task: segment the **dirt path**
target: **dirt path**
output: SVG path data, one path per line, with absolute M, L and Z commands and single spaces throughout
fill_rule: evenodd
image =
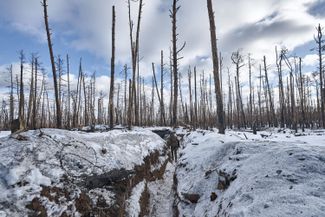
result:
M 173 177 L 175 170 L 175 164 L 168 163 L 166 169 L 164 176 L 164 179 L 153 182 L 148 183 L 148 187 L 150 194 L 150 215 L 148 216 L 155 217 L 169 217 L 173 216 L 173 211 L 174 193 L 172 187 L 173 189 Z

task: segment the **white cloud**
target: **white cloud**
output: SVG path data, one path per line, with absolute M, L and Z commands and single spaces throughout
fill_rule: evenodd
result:
M 319 59 L 318 55 L 314 54 L 309 54 L 305 56 L 302 60 L 303 64 L 306 66 L 313 66 L 317 65 L 317 64 L 319 60 Z
M 258 74 L 258 65 L 265 54 L 269 63 L 273 65 L 275 57 L 274 50 L 275 44 L 279 47 L 285 46 L 291 51 L 296 47 L 310 41 L 315 31 L 314 27 L 319 23 L 324 23 L 324 18 L 311 16 L 308 12 L 308 6 L 316 2 L 316 0 L 283 1 L 279 0 L 213 0 L 216 20 L 218 43 L 224 57 L 224 78 L 226 78 L 226 66 L 230 67 L 231 72 L 235 71 L 229 61 L 231 53 L 239 48 L 243 48 L 243 54 L 251 53 L 257 63 L 253 69 L 254 75 Z M 126 1 L 116 0 L 97 0 L 93 1 L 83 0 L 73 0 L 69 1 L 58 0 L 48 1 L 50 23 L 53 28 L 55 38 L 65 38 L 68 46 L 72 49 L 89 51 L 93 54 L 106 60 L 110 58 L 111 34 L 111 6 L 116 4 L 117 23 L 116 28 L 116 58 L 122 64 L 130 64 L 130 46 L 127 5 Z M 211 59 L 209 27 L 207 11 L 206 0 L 179 0 L 181 7 L 178 18 L 179 46 L 186 40 L 187 44 L 181 55 L 185 57 L 180 62 L 181 70 L 186 73 L 189 65 L 197 65 L 200 73 L 203 69 L 209 74 L 212 68 Z M 171 34 L 171 23 L 168 10 L 171 6 L 172 1 L 160 0 L 143 0 L 145 5 L 143 9 L 140 38 L 140 54 L 142 58 L 140 66 L 142 76 L 150 78 L 152 74 L 151 63 L 155 62 L 158 66 L 160 59 L 160 50 L 164 50 L 165 62 L 168 63 Z M 18 0 L 0 2 L 0 17 L 5 20 L 14 28 L 26 34 L 38 37 L 41 42 L 45 42 L 42 9 L 39 0 L 22 1 Z M 107 92 L 109 79 L 106 75 L 98 79 L 98 89 Z M 315 55 L 308 54 L 304 59 L 304 64 L 310 66 L 315 64 Z M 241 81 L 246 84 L 248 80 L 247 65 L 242 68 Z M 138 3 L 132 3 L 132 16 L 135 21 L 138 8 Z M 269 72 L 270 78 L 276 77 L 274 65 Z

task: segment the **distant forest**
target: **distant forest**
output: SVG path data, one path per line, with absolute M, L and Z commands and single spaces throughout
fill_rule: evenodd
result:
M 41 4 L 44 15 L 44 32 L 46 32 L 51 66 L 51 80 L 47 80 L 46 71 L 40 66 L 41 58 L 36 55 L 26 58 L 24 51 L 20 51 L 20 74 L 14 77 L 12 66 L 8 67 L 7 72 L 10 77 L 9 101 L 3 99 L 0 117 L 0 128 L 15 131 L 22 131 L 27 129 L 48 128 L 64 128 L 69 129 L 104 124 L 112 128 L 117 125 L 127 126 L 130 130 L 134 126 L 185 126 L 191 128 L 198 128 L 209 129 L 214 127 L 218 128 L 220 133 L 224 133 L 227 128 L 235 129 L 248 128 L 254 131 L 268 127 L 290 128 L 294 130 L 309 128 L 325 128 L 325 99 L 323 53 L 325 49 L 323 30 L 320 24 L 316 27 L 314 38 L 315 46 L 313 50 L 318 56 L 319 63 L 313 74 L 304 73 L 302 67 L 302 58 L 290 56 L 287 49 L 275 47 L 276 62 L 268 62 L 266 55 L 259 64 L 259 72 L 253 72 L 251 56 L 245 57 L 240 49 L 232 53 L 230 60 L 236 70 L 232 73 L 226 72 L 223 63 L 222 53 L 218 50 L 215 21 L 212 0 L 207 0 L 207 14 L 209 18 L 211 45 L 211 57 L 213 64 L 213 74 L 198 73 L 196 67 L 188 67 L 187 73 L 180 73 L 179 66 L 182 55 L 182 51 L 187 44 L 178 37 L 177 18 L 181 6 L 178 0 L 174 0 L 170 9 L 171 29 L 171 49 L 167 54 L 162 51 L 157 51 L 161 54 L 160 66 L 152 65 L 152 83 L 150 92 L 146 89 L 144 80 L 139 69 L 139 44 L 144 0 L 137 0 L 137 20 L 131 20 L 131 0 L 127 0 L 129 21 L 131 56 L 131 63 L 125 63 L 122 82 L 116 82 L 115 55 L 115 41 L 120 39 L 115 37 L 116 19 L 115 7 L 112 5 L 112 22 L 111 26 L 112 42 L 112 47 L 110 59 L 110 76 L 109 93 L 96 92 L 96 75 L 87 76 L 83 68 L 81 58 L 76 88 L 71 88 L 69 55 L 59 56 L 52 45 L 52 30 L 50 26 L 51 17 L 47 15 L 47 7 L 51 7 L 46 0 L 42 0 Z M 248 73 L 249 81 L 249 94 L 243 94 L 243 88 L 240 77 L 242 73 Z M 270 83 L 269 76 L 269 64 L 276 66 L 278 84 Z M 170 89 L 168 99 L 165 92 L 168 82 Z M 24 77 L 27 73 L 30 78 L 28 83 L 24 82 Z M 26 72 L 25 65 L 30 63 L 31 71 Z M 186 84 L 188 96 L 184 96 L 184 84 Z M 249 70 L 244 72 L 241 68 L 246 64 Z M 104 103 L 105 96 L 109 96 L 108 103 Z M 49 82 L 53 83 L 53 89 L 49 89 Z M 131 76 L 127 75 L 131 70 Z

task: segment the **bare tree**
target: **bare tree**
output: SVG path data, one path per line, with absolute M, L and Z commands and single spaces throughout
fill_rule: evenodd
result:
M 177 115 L 178 95 L 178 60 L 182 59 L 182 57 L 179 57 L 179 53 L 183 50 L 186 44 L 185 42 L 182 47 L 178 50 L 177 43 L 178 39 L 177 28 L 177 14 L 181 6 L 178 6 L 177 4 L 179 0 L 173 0 L 173 3 L 172 8 L 170 11 L 170 17 L 172 20 L 172 63 L 173 83 L 174 83 L 173 88 L 173 111 L 172 124 L 175 128 L 177 124 Z
M 25 110 L 24 105 L 24 86 L 23 79 L 24 69 L 24 65 L 25 57 L 23 51 L 21 51 L 20 54 L 20 86 L 19 91 L 20 89 L 19 96 L 19 113 L 18 117 L 19 119 L 19 130 L 21 130 L 25 128 L 25 120 L 24 115 L 25 117 L 24 110 Z
M 153 62 L 152 64 L 153 78 L 156 89 L 159 102 L 160 106 L 161 112 L 160 124 L 163 125 L 165 119 L 163 111 L 162 102 L 161 93 L 160 95 L 157 82 L 155 70 L 155 66 Z
M 317 49 L 319 61 L 319 65 L 318 70 L 319 68 L 320 87 L 320 106 L 321 112 L 320 110 L 321 116 L 321 125 L 324 129 L 325 125 L 325 117 L 324 104 L 325 98 L 324 94 L 325 90 L 324 85 L 323 62 L 323 52 L 325 48 L 324 44 L 323 46 L 324 41 L 323 36 L 323 29 L 319 23 L 318 27 L 316 27 L 317 33 L 317 35 L 313 37 L 317 45 Z
M 232 61 L 236 68 L 236 79 L 237 105 L 237 111 L 238 113 L 237 118 L 242 120 L 242 126 L 246 127 L 246 117 L 244 111 L 243 103 L 242 98 L 241 89 L 239 80 L 240 76 L 240 68 L 242 68 L 244 66 L 243 61 L 244 63 L 243 57 L 239 50 L 236 50 L 238 51 L 232 53 L 231 58 Z M 239 111 L 241 114 L 241 118 L 239 118 Z
M 109 105 L 110 123 L 110 128 L 113 129 L 114 123 L 114 83 L 115 65 L 115 25 L 116 19 L 115 10 L 115 6 L 112 6 L 112 48 L 111 67 L 111 75 L 110 80 L 111 78 L 110 86 L 109 101 Z
M 133 70 L 132 77 L 132 98 L 133 104 L 132 102 L 131 106 L 135 105 L 130 109 L 134 108 L 134 111 L 135 125 L 139 125 L 139 118 L 137 93 L 136 82 L 136 77 L 137 65 L 139 58 L 139 47 L 140 27 L 143 4 L 143 0 L 139 0 L 138 18 L 137 20 L 136 35 L 135 42 L 133 39 L 133 29 L 134 25 L 132 20 L 131 17 L 131 5 L 130 0 L 128 0 L 128 7 L 129 21 L 130 37 L 131 47 L 132 67 L 132 72 Z
M 265 78 L 267 89 L 268 96 L 269 100 L 271 113 L 272 117 L 272 121 L 271 121 L 275 127 L 276 125 L 277 127 L 277 123 L 275 113 L 274 107 L 273 100 L 271 92 L 271 90 L 269 82 L 267 68 L 266 62 L 266 58 L 264 55 L 263 60 L 264 66 Z
M 10 114 L 9 116 L 10 122 L 11 125 L 14 119 L 14 103 L 13 88 L 14 88 L 13 85 L 13 72 L 12 65 L 10 65 L 10 68 L 9 66 L 8 70 L 10 74 Z
M 47 0 L 43 0 L 42 4 L 44 12 L 44 17 L 45 25 L 47 36 L 48 45 L 50 56 L 54 84 L 55 97 L 56 105 L 56 126 L 57 128 L 61 128 L 62 122 L 61 105 L 60 104 L 58 88 L 57 81 L 57 77 L 55 63 L 52 45 L 51 39 L 51 35 L 48 21 L 47 4 Z
M 285 51 L 282 48 L 281 53 L 279 58 L 277 47 L 275 47 L 276 57 L 276 63 L 278 72 L 279 82 L 279 95 L 280 113 L 280 125 L 283 129 L 284 125 L 284 116 L 285 110 L 284 93 L 283 87 L 282 74 L 282 66 L 283 56 Z
M 67 127 L 70 128 L 71 124 L 71 120 L 70 116 L 71 114 L 71 110 L 70 108 L 71 104 L 70 97 L 71 99 L 70 84 L 70 66 L 69 55 L 66 55 L 67 67 L 67 80 L 68 90 L 68 94 L 67 111 L 68 109 L 67 114 Z
M 160 89 L 162 90 L 160 90 L 161 96 L 161 118 L 163 122 L 164 125 L 166 125 L 165 109 L 164 104 L 164 59 L 163 50 L 161 50 L 161 68 L 160 66 L 161 70 L 160 72 L 161 76 L 161 85 Z
M 215 87 L 215 88 L 217 107 L 218 125 L 219 133 L 224 134 L 225 132 L 224 112 L 223 109 L 223 101 L 219 71 L 219 66 L 218 51 L 217 47 L 216 30 L 214 18 L 213 6 L 212 5 L 212 0 L 207 0 L 207 5 L 209 17 L 210 25 L 211 45 L 212 56 L 213 64 L 213 71 Z

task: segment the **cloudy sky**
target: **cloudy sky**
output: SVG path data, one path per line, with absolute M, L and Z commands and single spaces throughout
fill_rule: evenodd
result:
M 319 23 L 325 26 L 325 0 L 213 0 L 215 10 L 218 42 L 226 64 L 232 70 L 229 59 L 232 52 L 241 47 L 244 56 L 250 52 L 256 63 L 266 55 L 271 64 L 274 59 L 274 46 L 289 48 L 290 55 L 297 55 L 304 58 L 305 71 L 317 70 L 314 68 L 316 57 L 310 49 L 314 47 L 313 36 L 315 32 L 315 28 Z M 111 36 L 111 10 L 112 4 L 116 6 L 117 21 L 116 46 L 118 70 L 125 64 L 130 64 L 130 46 L 127 7 L 126 0 L 48 0 L 49 8 L 49 21 L 53 31 L 54 54 L 65 56 L 68 52 L 71 57 L 72 73 L 77 72 L 79 58 L 83 57 L 84 67 L 89 74 L 95 71 L 102 77 L 99 81 L 103 90 L 108 89 L 104 82 L 108 82 Z M 40 0 L 0 0 L 0 67 L 2 78 L 6 78 L 5 68 L 10 64 L 17 64 L 19 51 L 23 49 L 28 60 L 31 53 L 37 53 L 40 57 L 44 67 L 48 68 L 49 60 Z M 210 47 L 209 29 L 206 0 L 179 0 L 181 7 L 178 19 L 179 40 L 180 44 L 185 40 L 187 44 L 182 53 L 181 70 L 185 72 L 189 66 L 197 65 L 200 70 L 211 71 Z M 160 50 L 164 50 L 167 57 L 171 41 L 171 24 L 169 16 L 169 10 L 173 0 L 144 0 L 143 16 L 140 37 L 141 75 L 151 80 L 151 62 L 159 63 Z M 132 8 L 134 19 L 137 12 L 137 3 L 132 3 Z M 0 86 L 4 88 L 6 79 L 1 79 Z M 245 67 L 241 76 L 246 79 Z

